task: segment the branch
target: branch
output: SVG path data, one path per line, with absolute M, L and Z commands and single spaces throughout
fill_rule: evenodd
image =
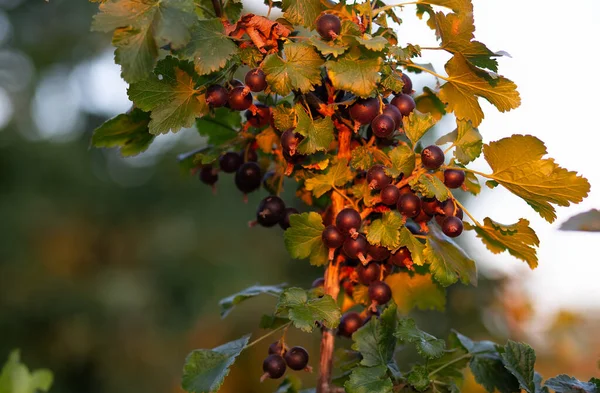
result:
M 223 17 L 222 16 L 222 11 L 221 7 L 220 0 L 211 0 L 215 13 L 215 15 L 219 18 Z

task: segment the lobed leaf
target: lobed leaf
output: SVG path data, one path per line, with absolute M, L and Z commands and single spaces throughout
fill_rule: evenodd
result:
M 600 388 L 596 384 L 592 382 L 583 382 L 573 377 L 566 375 L 562 374 L 552 378 L 548 379 L 545 383 L 545 387 L 551 389 L 557 393 L 596 393 L 600 392 Z
M 428 198 L 435 198 L 441 202 L 448 200 L 450 197 L 450 193 L 448 189 L 442 181 L 437 177 L 428 173 L 425 173 L 409 182 L 411 189 L 422 194 L 424 196 Z
M 331 80 L 334 87 L 338 90 L 345 90 L 363 98 L 368 97 L 374 93 L 378 84 L 381 79 L 380 70 L 383 61 L 380 56 L 372 57 L 359 57 L 347 54 L 335 60 L 330 60 L 325 63 L 328 75 Z
M 255 285 L 245 289 L 228 297 L 223 299 L 219 302 L 221 317 L 224 318 L 232 311 L 235 306 L 246 300 L 253 298 L 262 294 L 267 294 L 277 296 L 281 294 L 286 284 L 278 284 L 280 285 L 266 286 Z
M 473 4 L 472 6 L 471 0 L 419 0 L 418 3 L 420 4 L 424 4 L 440 6 L 452 9 L 453 11 L 463 13 L 472 13 L 473 9 Z
M 395 304 L 391 304 L 383 312 L 379 318 L 371 318 L 368 322 L 352 335 L 353 344 L 351 348 L 357 351 L 362 355 L 361 365 L 368 367 L 384 366 L 392 368 L 393 370 L 397 369 L 394 359 L 394 354 L 396 346 L 396 340 L 394 334 L 398 323 L 397 312 L 397 308 Z
M 478 129 L 473 127 L 470 121 L 458 120 L 457 118 L 457 129 L 443 136 L 436 141 L 436 144 L 443 145 L 441 144 L 452 143 L 455 148 L 454 156 L 461 164 L 465 165 L 473 161 L 481 155 L 483 146 L 482 137 Z
M 324 9 L 324 7 L 320 0 L 282 0 L 282 9 L 284 12 L 284 16 L 286 20 L 295 25 L 301 25 L 310 29 L 314 29 L 316 20 Z
M 316 322 L 322 323 L 326 328 L 334 328 L 338 326 L 341 316 L 341 312 L 335 301 L 330 295 L 316 296 L 300 288 L 290 288 L 283 291 L 278 302 L 276 310 L 277 314 L 287 313 L 289 318 L 293 323 L 295 327 L 306 332 L 311 332 L 315 327 Z
M 419 354 L 428 359 L 435 359 L 440 357 L 443 355 L 445 348 L 445 342 L 443 339 L 439 339 L 430 334 L 418 329 L 414 320 L 410 318 L 404 318 L 399 320 L 397 328 L 395 333 L 395 337 L 404 342 L 414 343 Z
M 221 145 L 237 137 L 239 129 L 240 130 L 242 119 L 239 111 L 232 111 L 227 108 L 216 108 L 212 114 L 208 114 L 197 120 L 196 125 L 199 134 L 208 138 L 208 143 L 214 145 Z
M 455 283 L 460 279 L 462 283 L 477 285 L 477 272 L 475 264 L 458 245 L 444 235 L 439 228 L 435 226 L 431 226 L 424 253 L 426 262 L 430 264 L 430 270 L 437 282 L 446 287 Z
M 529 393 L 536 393 L 534 378 L 534 368 L 536 357 L 534 350 L 529 345 L 509 340 L 507 344 L 503 348 L 501 355 L 505 368 L 511 372 L 517 379 L 522 389 L 523 389 Z
M 268 55 L 263 62 L 263 70 L 266 75 L 268 83 L 272 91 L 283 96 L 288 95 L 291 91 L 296 90 L 306 93 L 313 90 L 313 85 L 317 85 L 321 83 L 321 73 L 320 68 L 323 64 L 323 60 L 311 45 L 304 43 L 288 43 L 284 45 L 282 57 L 275 53 Z
M 319 198 L 334 187 L 342 187 L 348 182 L 353 179 L 354 175 L 348 165 L 348 159 L 338 159 L 327 169 L 325 173 L 306 179 L 305 184 L 305 190 L 312 191 L 315 197 Z
M 344 386 L 347 393 L 392 393 L 393 387 L 392 380 L 387 374 L 387 366 L 365 367 L 361 366 L 353 369 L 349 379 Z
M 433 127 L 438 121 L 430 114 L 423 114 L 413 111 L 408 117 L 404 117 L 403 124 L 404 122 L 404 130 L 406 135 L 411 142 L 413 146 L 423 137 L 425 133 Z
M 306 155 L 313 154 L 318 151 L 324 151 L 328 150 L 329 146 L 334 139 L 333 127 L 333 123 L 330 117 L 313 120 L 306 111 L 300 104 L 296 104 L 295 111 L 297 115 L 297 125 L 295 131 L 305 137 L 297 148 L 298 153 Z
M 107 121 L 94 130 L 92 138 L 92 145 L 97 148 L 104 147 L 118 147 L 122 156 L 126 157 L 130 156 L 134 156 L 146 150 L 153 140 L 155 136 L 149 133 L 148 126 L 150 119 L 150 114 L 135 107 L 133 110 L 125 114 L 121 114 Z
M 412 259 L 414 264 L 420 266 L 424 265 L 425 261 L 424 255 L 425 245 L 411 233 L 409 229 L 403 226 L 400 231 L 400 244 L 407 247 L 411 254 Z
M 388 152 L 388 155 L 390 163 L 385 166 L 385 170 L 386 174 L 394 178 L 396 178 L 401 175 L 407 176 L 412 173 L 415 167 L 415 153 L 408 145 L 399 145 Z
M 313 212 L 291 215 L 290 218 L 290 227 L 284 232 L 284 242 L 287 250 L 292 258 L 299 259 L 310 258 L 310 264 L 318 266 L 323 265 L 328 262 L 327 250 L 324 245 L 321 237 L 324 227 L 321 216 L 317 213 Z
M 393 298 L 400 312 L 406 314 L 414 308 L 422 310 L 436 310 L 443 311 L 445 307 L 446 301 L 445 291 L 433 281 L 431 274 L 419 275 L 412 275 L 407 272 L 401 272 L 389 275 L 384 281 L 389 285 L 392 290 Z
M 392 250 L 399 248 L 401 246 L 400 239 L 400 230 L 404 225 L 404 221 L 401 215 L 395 211 L 384 212 L 381 219 L 377 219 L 372 222 L 370 226 L 366 237 L 369 243 L 382 246 Z

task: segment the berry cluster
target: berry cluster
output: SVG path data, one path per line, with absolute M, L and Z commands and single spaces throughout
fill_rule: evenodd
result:
M 285 374 L 287 367 L 295 371 L 305 370 L 310 372 L 313 369 L 308 365 L 309 359 L 309 355 L 305 348 L 298 346 L 293 347 L 288 349 L 282 339 L 271 344 L 268 349 L 268 355 L 263 362 L 263 369 L 264 373 L 260 380 L 263 381 L 268 378 L 275 379 L 281 378 Z

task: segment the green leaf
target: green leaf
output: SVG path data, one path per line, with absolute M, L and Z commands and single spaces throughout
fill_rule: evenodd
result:
M 471 356 L 462 346 L 456 337 L 456 335 L 452 333 L 448 338 L 447 349 L 442 357 L 428 361 L 427 365 L 428 367 L 430 378 L 452 385 L 461 386 L 464 379 L 464 370 L 469 363 Z M 460 392 L 460 390 L 455 387 L 450 389 L 451 392 Z
M 147 28 L 143 29 L 128 27 L 118 29 L 114 32 L 112 43 L 116 47 L 115 54 L 115 63 L 122 66 L 121 76 L 126 82 L 131 83 L 140 81 L 147 77 L 152 71 L 157 62 L 158 54 L 158 48 L 151 31 Z
M 126 157 L 130 156 L 134 156 L 146 150 L 154 139 L 154 135 L 150 134 L 148 129 L 148 125 L 150 121 L 150 114 L 139 109 L 135 108 L 126 114 L 121 114 L 107 121 L 99 127 L 95 129 L 92 138 L 92 145 L 97 148 L 104 147 L 110 148 L 114 147 L 118 147 L 122 156 Z
M 455 283 L 460 279 L 462 283 L 477 285 L 477 272 L 475 264 L 458 245 L 444 235 L 438 227 L 434 226 L 430 226 L 430 234 L 427 239 L 426 247 L 424 253 L 425 259 L 430 265 L 430 270 L 435 278 L 442 286 L 446 287 Z
M 296 104 L 295 111 L 297 115 L 297 125 L 295 131 L 305 137 L 297 148 L 298 153 L 306 155 L 313 154 L 318 151 L 324 151 L 328 150 L 329 146 L 334 139 L 333 127 L 333 123 L 330 117 L 321 118 L 314 121 L 300 104 Z
M 400 239 L 400 230 L 404 225 L 404 221 L 401 215 L 395 211 L 384 212 L 381 219 L 377 219 L 372 222 L 367 233 L 367 238 L 368 242 L 374 245 L 380 245 L 391 250 L 397 249 L 401 246 Z
M 557 218 L 553 204 L 560 206 L 568 206 L 572 203 L 580 203 L 590 190 L 590 184 L 586 179 L 557 165 L 553 159 L 542 159 L 547 153 L 544 143 L 537 138 L 529 135 L 515 135 L 483 146 L 484 156 L 494 172 L 490 177 L 516 195 L 522 198 L 536 211 L 549 222 L 553 222 Z
M 337 40 L 325 41 L 320 38 L 316 35 L 310 37 L 309 42 L 311 44 L 324 56 L 332 55 L 336 58 L 344 53 L 349 47 L 345 42 L 341 40 Z
M 31 372 L 25 364 L 21 363 L 19 350 L 13 350 L 10 354 L 0 373 L 0 393 L 35 393 L 39 391 L 47 392 L 53 384 L 53 376 L 52 372 L 46 369 L 38 369 Z
M 393 387 L 392 381 L 387 375 L 387 366 L 365 367 L 360 366 L 353 370 L 349 380 L 344 385 L 347 393 L 392 393 Z
M 363 58 L 347 54 L 335 60 L 330 60 L 326 62 L 325 67 L 334 87 L 338 90 L 345 90 L 363 98 L 368 97 L 374 93 L 381 78 L 379 71 L 384 60 L 379 56 L 375 57 Z
M 322 241 L 321 235 L 325 228 L 320 215 L 314 212 L 309 212 L 290 216 L 290 227 L 284 233 L 284 243 L 291 257 L 297 259 L 302 259 L 310 257 L 311 264 L 319 266 L 326 264 L 328 260 L 327 251 Z
M 223 299 L 219 302 L 221 317 L 224 318 L 232 311 L 235 306 L 244 301 L 253 298 L 262 294 L 267 294 L 275 296 L 279 296 L 282 292 L 286 284 L 280 284 L 275 286 L 262 286 L 258 285 L 252 286 L 228 297 Z
M 381 71 L 382 77 L 380 83 L 383 88 L 391 91 L 397 94 L 401 92 L 403 88 L 404 84 L 402 77 L 402 73 L 395 70 L 390 67 L 383 67 Z
M 418 391 L 425 391 L 430 385 L 429 373 L 427 367 L 422 365 L 415 365 L 408 375 L 407 382 L 412 386 Z
M 479 194 L 481 190 L 481 186 L 477 177 L 474 173 L 466 171 L 465 172 L 465 179 L 464 183 L 463 183 L 467 191 L 473 195 L 477 195 Z
M 424 4 L 440 6 L 452 9 L 454 12 L 469 13 L 473 12 L 473 8 L 471 0 L 419 0 L 418 3 L 420 4 Z
M 243 5 L 241 0 L 232 0 L 227 2 L 226 1 L 223 11 L 230 23 L 235 23 L 239 20 L 243 10 Z
M 402 174 L 406 176 L 412 173 L 415 167 L 415 153 L 409 146 L 405 145 L 399 145 L 399 146 L 389 151 L 388 154 L 391 163 L 385 167 L 386 174 L 392 177 L 396 178 Z
M 459 162 L 465 165 L 473 161 L 481 155 L 483 144 L 482 137 L 477 128 L 473 127 L 470 121 L 465 121 L 457 120 L 457 129 L 445 135 L 435 142 L 440 145 L 447 143 L 452 143 L 455 147 L 454 155 Z
M 446 113 L 445 104 L 441 101 L 436 92 L 429 88 L 426 85 L 423 89 L 423 93 L 415 98 L 416 106 L 417 110 L 422 113 L 430 113 L 435 119 L 439 121 Z
M 396 305 L 392 304 L 385 310 L 379 318 L 371 318 L 368 323 L 362 327 L 352 335 L 353 344 L 351 348 L 361 353 L 362 357 L 360 364 L 367 367 L 383 366 L 397 368 L 394 359 L 394 354 L 396 346 L 396 341 L 394 334 L 398 322 Z
M 441 47 L 451 53 L 459 53 L 476 66 L 487 68 L 495 72 L 497 71 L 498 65 L 497 60 L 492 57 L 502 56 L 493 52 L 482 43 L 477 41 L 473 41 L 475 28 L 473 14 L 471 13 L 461 13 L 457 14 L 451 13 L 446 14 L 439 12 L 435 14 L 436 31 L 442 42 Z
M 442 181 L 437 177 L 431 174 L 425 173 L 426 174 L 421 174 L 418 178 L 414 179 L 409 182 L 411 189 L 422 194 L 424 196 L 428 198 L 435 198 L 441 202 L 445 201 L 450 198 L 450 193 L 448 189 Z
M 504 365 L 517 379 L 522 389 L 523 389 L 529 393 L 535 393 L 534 372 L 534 368 L 536 357 L 534 350 L 529 345 L 509 340 L 507 344 L 503 347 L 503 351 L 501 355 Z
M 238 53 L 240 60 L 250 68 L 257 68 L 263 60 L 264 56 L 255 46 L 249 46 L 244 48 L 239 49 Z
M 182 388 L 186 391 L 192 393 L 210 393 L 217 392 L 220 388 L 231 367 L 239 354 L 245 349 L 251 335 L 247 335 L 237 340 L 232 341 L 213 349 L 200 349 L 192 351 L 186 358 L 183 371 L 182 384 Z
M 414 264 L 420 266 L 424 265 L 425 261 L 424 254 L 425 245 L 411 233 L 409 229 L 403 226 L 400 231 L 400 242 L 401 246 L 406 246 L 410 252 Z
M 208 144 L 221 145 L 237 137 L 240 128 L 242 119 L 239 111 L 232 111 L 227 108 L 217 108 L 214 112 L 201 118 L 196 121 L 196 126 L 200 135 L 208 137 Z
M 419 354 L 427 359 L 433 359 L 441 357 L 443 355 L 445 348 L 445 342 L 443 339 L 439 339 L 430 334 L 418 329 L 414 320 L 410 318 L 404 318 L 399 320 L 397 328 L 395 333 L 395 337 L 404 342 L 414 343 Z
M 374 206 L 377 202 L 377 196 L 365 181 L 360 183 L 356 184 L 350 189 L 350 193 L 358 200 L 362 199 L 365 206 L 369 207 Z
M 369 295 L 368 292 L 368 286 L 358 284 L 353 287 L 352 296 L 352 298 L 355 303 L 360 304 L 367 306 L 371 305 L 371 300 Z
M 293 90 L 298 90 L 304 93 L 313 90 L 313 85 L 317 85 L 321 83 L 321 72 L 320 68 L 323 64 L 323 60 L 313 47 L 306 43 L 288 43 L 284 45 L 283 54 L 283 58 L 275 53 L 268 55 L 263 62 L 263 70 L 267 76 L 267 81 L 272 91 L 286 97 Z
M 220 19 L 216 18 L 212 19 L 199 20 L 191 31 L 191 39 L 187 45 L 178 53 L 181 58 L 193 61 L 195 68 L 199 75 L 205 75 L 223 68 L 232 57 L 237 53 L 238 49 L 231 39 L 225 33 L 224 27 Z
M 191 127 L 197 117 L 200 117 L 208 112 L 208 107 L 203 96 L 196 89 L 193 77 L 187 72 L 185 63 L 180 63 L 175 59 L 169 57 L 159 63 L 155 72 L 150 78 L 130 85 L 128 92 L 129 98 L 141 109 L 145 111 L 152 111 L 149 126 L 149 132 L 154 135 L 170 132 L 177 132 L 183 127 Z
M 290 288 L 285 290 L 281 295 L 276 310 L 277 315 L 287 312 L 289 318 L 293 323 L 295 327 L 306 332 L 311 332 L 315 327 L 315 323 L 319 322 L 328 328 L 334 328 L 338 326 L 341 316 L 341 312 L 333 298 L 329 295 L 324 295 L 320 297 L 300 288 Z
M 493 393 L 497 390 L 501 393 L 517 393 L 521 391 L 518 380 L 504 367 L 500 355 L 497 350 L 495 343 L 488 341 L 483 341 L 475 342 L 455 331 L 454 334 L 461 344 L 472 356 L 469 364 L 476 381 L 484 387 L 489 393 Z
M 561 224 L 560 230 L 569 231 L 577 231 L 600 232 L 600 210 L 592 209 L 586 212 L 578 214 L 570 218 L 566 221 Z
M 282 0 L 282 9 L 284 12 L 284 18 L 291 23 L 295 25 L 301 25 L 310 29 L 314 29 L 316 20 L 319 16 L 321 12 L 325 9 L 320 0 Z
M 423 114 L 413 111 L 410 115 L 403 120 L 405 133 L 414 146 L 424 135 L 427 131 L 431 129 L 438 121 L 430 114 Z
M 514 83 L 508 79 L 498 75 L 491 75 L 487 72 L 472 65 L 461 54 L 457 53 L 446 63 L 445 68 L 449 77 L 440 90 L 440 99 L 447 104 L 447 110 L 453 112 L 459 120 L 470 120 L 475 128 L 479 126 L 484 117 L 483 111 L 478 102 L 478 97 L 483 97 L 496 107 L 499 111 L 504 112 L 517 108 L 521 102 L 520 96 Z
M 407 272 L 402 272 L 389 275 L 385 280 L 392 290 L 393 298 L 398 307 L 399 311 L 406 314 L 415 307 L 422 310 L 436 310 L 443 311 L 446 303 L 445 291 L 433 281 L 430 274 L 422 275 L 412 275 Z
M 273 116 L 275 128 L 282 132 L 286 130 L 295 126 L 296 116 L 295 109 L 286 106 L 281 104 L 274 107 L 272 109 Z
M 507 251 L 515 257 L 528 263 L 531 269 L 537 268 L 538 260 L 536 253 L 536 249 L 539 245 L 539 240 L 534 230 L 529 227 L 529 221 L 521 218 L 517 223 L 510 225 L 504 225 L 496 222 L 489 218 L 484 218 L 484 226 L 474 226 L 465 222 L 465 229 L 470 230 L 474 230 L 482 241 L 490 251 L 496 254 Z
M 263 315 L 261 318 L 259 325 L 259 328 L 264 329 L 276 329 L 288 323 L 290 319 L 282 317 L 279 317 L 275 315 Z
M 368 34 L 365 34 L 361 37 L 354 37 L 359 44 L 372 51 L 380 52 L 384 50 L 389 44 L 388 40 L 382 36 L 378 36 L 374 37 Z
M 302 386 L 301 380 L 295 375 L 289 374 L 279 386 L 275 393 L 299 393 Z
M 375 146 L 371 146 L 363 145 L 364 146 L 359 146 L 353 149 L 351 155 L 350 166 L 357 170 L 367 170 L 376 163 L 386 165 L 390 165 L 391 161 L 386 154 Z
M 324 174 L 322 174 L 306 179 L 305 186 L 307 191 L 312 191 L 315 197 L 319 198 L 334 187 L 339 187 L 343 186 L 348 182 L 353 179 L 354 175 L 348 165 L 348 160 L 344 159 L 339 159 L 329 167 Z
M 545 386 L 550 389 L 551 389 L 557 393 L 598 393 L 600 390 L 597 385 L 591 382 L 584 382 L 580 381 L 573 377 L 563 374 L 549 379 L 545 382 Z

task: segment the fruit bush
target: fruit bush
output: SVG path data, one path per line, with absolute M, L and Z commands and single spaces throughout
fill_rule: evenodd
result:
M 252 225 L 281 226 L 290 256 L 324 268 L 324 275 L 309 289 L 282 286 L 253 286 L 220 301 L 223 318 L 245 300 L 267 293 L 279 299 L 275 311 L 263 317 L 259 326 L 271 332 L 252 342 L 249 335 L 215 348 L 194 350 L 185 361 L 182 387 L 189 392 L 217 392 L 240 352 L 279 332 L 279 339 L 271 342 L 259 377 L 276 379 L 299 370 L 318 372 L 317 393 L 371 393 L 424 391 L 459 392 L 464 368 L 469 367 L 477 380 L 488 392 L 600 391 L 600 379 L 584 382 L 562 375 L 544 381 L 534 370 L 535 354 L 529 345 L 510 341 L 504 345 L 473 341 L 455 331 L 445 341 L 420 330 L 406 314 L 412 309 L 441 309 L 445 302 L 444 288 L 456 283 L 476 285 L 476 264 L 452 239 L 472 230 L 492 253 L 506 252 L 536 268 L 538 238 L 526 219 L 506 225 L 487 217 L 480 222 L 458 200 L 462 191 L 477 195 L 483 187 L 504 187 L 522 199 L 551 224 L 556 218 L 555 207 L 578 203 L 590 192 L 588 181 L 547 158 L 544 143 L 532 135 L 514 135 L 484 144 L 478 128 L 485 117 L 478 99 L 483 98 L 505 113 L 521 104 L 516 84 L 498 73 L 497 53 L 474 39 L 473 7 L 470 0 L 424 0 L 388 6 L 380 0 L 349 4 L 322 0 L 267 0 L 268 15 L 243 14 L 240 0 L 103 0 L 93 22 L 93 30 L 113 33 L 116 63 L 120 65 L 134 108 L 97 128 L 91 141 L 95 147 L 118 147 L 124 157 L 142 153 L 157 135 L 195 126 L 208 144 L 180 157 L 181 166 L 211 187 L 230 173 L 242 195 L 264 188 L 270 194 L 260 202 Z M 392 27 L 409 4 L 436 34 L 440 47 L 401 46 Z M 285 333 L 290 328 L 321 333 L 321 349 L 317 361 L 300 346 L 289 347 Z M 449 113 L 456 119 L 456 127 L 427 147 L 420 139 Z M 450 56 L 443 74 L 417 60 L 431 50 L 445 50 Z M 284 186 L 296 188 L 296 196 L 308 206 L 304 214 L 288 206 L 279 196 Z M 438 83 L 416 95 L 409 73 L 433 74 Z M 423 362 L 409 365 L 395 363 L 395 352 L 415 347 Z M 484 174 L 467 166 L 483 154 L 492 171 Z M 286 378 L 277 392 L 299 392 L 297 378 Z M 335 350 L 335 338 L 352 341 L 351 349 Z M 282 9 L 283 18 L 269 19 L 273 7 Z

